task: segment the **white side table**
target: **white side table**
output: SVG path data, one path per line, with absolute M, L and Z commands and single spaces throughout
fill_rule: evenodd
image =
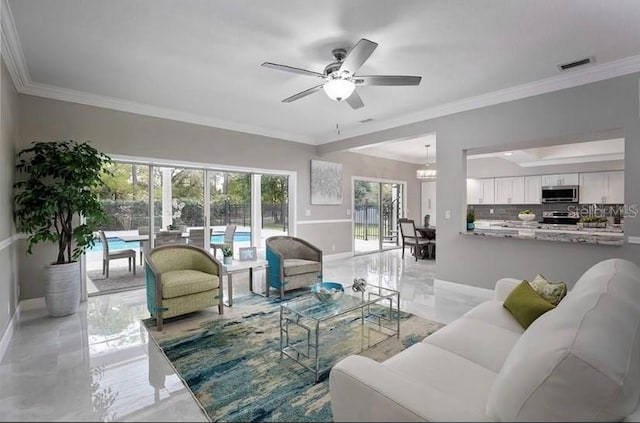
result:
M 253 289 L 253 275 L 254 269 L 268 268 L 268 262 L 263 259 L 258 259 L 256 260 L 248 260 L 246 261 L 234 260 L 232 264 L 222 264 L 222 275 L 227 276 L 228 290 L 228 301 L 224 304 L 231 307 L 233 303 L 233 284 L 232 275 L 249 270 L 249 288 L 252 293 L 255 293 Z

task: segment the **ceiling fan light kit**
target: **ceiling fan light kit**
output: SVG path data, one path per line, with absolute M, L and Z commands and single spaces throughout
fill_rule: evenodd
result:
M 338 102 L 345 100 L 354 109 L 359 109 L 365 105 L 355 89 L 356 85 L 379 86 L 412 86 L 419 85 L 421 76 L 383 75 L 374 75 L 360 76 L 355 74 L 374 51 L 378 44 L 362 37 L 350 51 L 343 48 L 337 48 L 332 50 L 335 61 L 327 65 L 322 73 L 285 65 L 268 62 L 261 63 L 263 67 L 304 75 L 318 77 L 324 79 L 324 83 L 305 90 L 286 98 L 282 102 L 289 103 L 314 93 L 322 88 L 329 98 Z
M 341 101 L 348 98 L 355 90 L 355 84 L 351 80 L 343 79 L 331 79 L 323 85 L 323 89 L 329 98 L 336 101 Z

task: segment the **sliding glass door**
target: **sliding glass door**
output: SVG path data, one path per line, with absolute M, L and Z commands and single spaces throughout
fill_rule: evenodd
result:
M 261 234 L 262 234 L 261 247 L 264 247 L 264 242 L 269 236 L 286 235 L 290 232 L 288 228 L 289 222 L 289 180 L 288 176 L 282 175 L 261 175 L 260 181 L 261 223 L 262 221 Z
M 238 257 L 239 248 L 251 246 L 252 215 L 251 210 L 251 189 L 252 179 L 250 173 L 209 171 L 210 187 L 210 207 L 209 221 L 211 237 L 210 242 L 217 244 L 225 243 L 225 232 L 228 226 L 235 225 L 235 231 L 232 242 L 235 257 Z M 222 253 L 216 251 L 220 260 Z
M 289 216 L 293 215 L 295 194 L 295 174 L 284 171 L 271 174 L 265 171 L 251 170 L 226 170 L 168 164 L 132 163 L 115 159 L 103 176 L 104 185 L 98 194 L 109 219 L 101 227 L 106 236 L 106 246 L 112 255 L 120 256 L 129 252 L 124 250 L 135 250 L 136 272 L 130 267 L 128 258 L 109 260 L 109 276 L 102 270 L 106 251 L 97 233 L 95 246 L 87 251 L 87 292 L 94 295 L 110 291 L 144 287 L 144 256 L 152 247 L 167 243 L 188 243 L 213 252 L 211 245 L 225 243 L 225 229 L 233 224 L 237 228 L 233 237 L 234 256 L 239 257 L 239 248 L 257 246 L 258 256 L 262 256 L 266 237 L 291 233 Z
M 128 259 L 107 259 L 122 250 L 135 250 L 138 275 L 142 274 L 143 251 L 146 244 L 136 239 L 127 241 L 127 237 L 135 236 L 146 228 L 148 234 L 150 222 L 149 205 L 149 166 L 145 164 L 114 162 L 108 165 L 102 176 L 104 184 L 99 190 L 99 198 L 106 215 L 106 221 L 101 224 L 99 228 L 106 235 L 103 241 L 101 237 L 96 237 L 94 246 L 86 251 L 87 291 L 89 295 L 102 294 L 144 285 L 144 280 L 136 277 L 130 269 Z M 106 271 L 107 265 L 109 270 L 109 278 Z
M 404 184 L 399 182 L 386 182 L 373 180 L 355 179 L 353 186 L 354 199 L 353 224 L 354 252 L 358 254 L 369 253 L 399 246 L 397 220 L 404 214 Z

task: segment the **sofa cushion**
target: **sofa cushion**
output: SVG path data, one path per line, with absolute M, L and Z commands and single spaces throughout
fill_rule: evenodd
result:
M 424 342 L 420 342 L 395 355 L 383 362 L 383 366 L 393 370 L 408 380 L 412 380 L 422 385 L 430 386 L 446 395 L 457 398 L 464 398 L 464 405 L 466 409 L 461 414 L 469 417 L 469 421 L 488 421 L 485 411 L 488 392 L 496 377 L 496 373 L 467 359 L 440 347 Z M 428 338 L 446 329 L 446 327 L 427 337 Z M 430 398 L 425 398 L 426 402 Z
M 219 276 L 195 270 L 175 270 L 162 273 L 163 298 L 166 299 L 202 292 L 218 288 L 219 286 Z
M 567 293 L 567 288 L 565 282 L 555 282 L 555 283 L 548 281 L 545 277 L 538 273 L 533 280 L 529 282 L 531 286 L 540 296 L 553 305 L 557 306 Z
M 515 333 L 519 336 L 525 331 L 522 327 L 515 319 L 511 313 L 503 307 L 503 301 L 491 300 L 490 301 L 486 301 L 476 306 L 463 315 L 462 317 L 471 318 L 489 323 L 493 325 L 510 331 Z
M 320 262 L 302 259 L 285 259 L 283 262 L 283 266 L 284 276 L 292 276 L 309 273 L 321 271 Z
M 487 414 L 494 419 L 507 421 L 619 421 L 634 410 L 640 396 L 640 268 L 627 261 L 614 258 L 597 264 L 585 273 L 553 312 L 544 314 L 529 327 L 517 342 L 498 375 L 488 397 Z
M 465 315 L 425 338 L 423 342 L 437 346 L 442 349 L 492 371 L 498 373 L 511 350 L 520 337 L 521 332 L 513 331 L 471 316 Z M 500 302 L 491 301 L 494 310 L 493 314 L 500 316 L 503 309 L 508 314 Z
M 504 301 L 504 306 L 522 326 L 526 330 L 538 317 L 556 307 L 546 300 L 535 291 L 531 286 L 528 281 L 523 280 L 518 286 L 514 288 Z

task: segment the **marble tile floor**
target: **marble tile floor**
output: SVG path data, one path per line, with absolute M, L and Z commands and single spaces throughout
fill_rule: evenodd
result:
M 0 364 L 0 421 L 208 421 L 207 417 L 157 347 L 148 341 L 148 335 L 139 320 L 148 317 L 144 289 L 90 297 L 77 314 L 60 318 L 49 318 L 44 308 L 23 311 L 17 318 L 17 326 Z M 415 261 L 410 255 L 402 260 L 399 249 L 384 252 L 325 262 L 325 280 L 340 281 L 349 286 L 355 277 L 362 277 L 372 284 L 378 284 L 401 290 L 401 309 L 443 323 L 449 323 L 477 304 L 492 296 L 493 291 L 435 280 L 436 266 L 433 261 L 423 260 Z M 234 298 L 248 294 L 248 277 L 234 275 Z M 257 273 L 257 288 L 263 283 L 264 274 Z M 237 307 L 225 308 L 225 314 L 236 312 Z

